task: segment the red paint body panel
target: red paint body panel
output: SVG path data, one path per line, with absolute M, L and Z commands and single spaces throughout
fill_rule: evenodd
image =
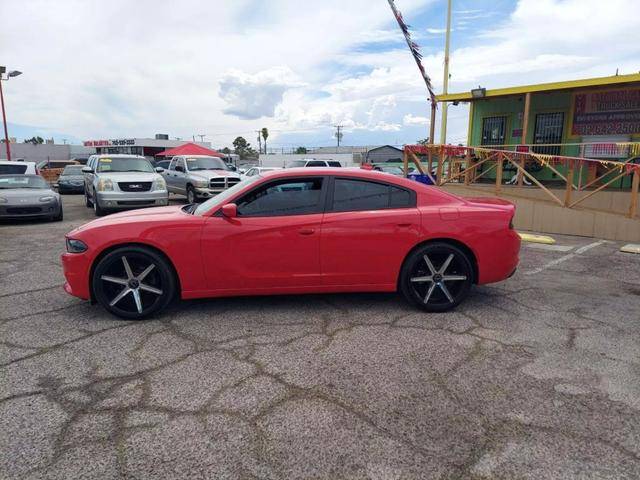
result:
M 219 204 L 202 216 L 188 214 L 179 207 L 163 207 L 119 213 L 95 220 L 72 231 L 66 236 L 85 242 L 88 251 L 78 254 L 64 253 L 62 257 L 67 292 L 84 299 L 90 298 L 90 276 L 92 267 L 101 254 L 122 244 L 142 244 L 158 249 L 171 261 L 179 278 L 182 298 L 249 295 L 359 291 L 395 291 L 402 262 L 411 249 L 423 242 L 435 239 L 448 239 L 461 243 L 474 254 L 478 270 L 478 284 L 505 280 L 517 267 L 520 244 L 519 236 L 508 226 L 516 207 L 500 199 L 463 199 L 434 187 L 378 172 L 330 168 L 314 169 L 306 168 L 282 170 L 265 173 L 262 180 L 239 191 L 232 201 L 263 182 L 290 176 L 321 175 L 377 180 L 411 189 L 416 193 L 417 207 L 355 212 L 332 212 L 273 217 L 226 217 L 217 215 Z

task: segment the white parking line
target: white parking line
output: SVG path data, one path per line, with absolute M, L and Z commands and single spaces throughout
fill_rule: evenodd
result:
M 527 243 L 525 247 L 541 250 L 556 251 L 563 252 L 567 252 L 573 249 L 575 246 L 559 245 L 547 244 L 531 243 Z
M 557 259 L 551 261 L 538 268 L 532 270 L 524 273 L 526 275 L 530 275 L 539 273 L 549 268 L 564 262 L 591 249 L 606 243 L 605 239 L 583 246 L 579 248 L 572 253 L 563 256 Z

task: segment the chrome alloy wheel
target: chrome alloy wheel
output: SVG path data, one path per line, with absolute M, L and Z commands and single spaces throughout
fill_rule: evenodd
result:
M 416 249 L 408 255 L 401 270 L 399 286 L 401 292 L 407 300 L 422 309 L 429 311 L 440 312 L 452 309 L 456 306 L 467 296 L 474 281 L 473 259 L 467 253 L 457 246 L 446 242 L 437 241 L 423 245 Z
M 132 294 L 137 312 L 142 315 L 143 309 L 143 301 L 141 292 L 149 292 L 155 295 L 162 295 L 164 291 L 151 285 L 142 282 L 155 267 L 153 263 L 148 266 L 140 273 L 136 276 L 132 271 L 126 256 L 121 257 L 127 279 L 106 275 L 101 275 L 100 279 L 106 282 L 114 283 L 122 286 L 121 291 L 110 301 L 109 305 L 113 307 L 126 297 L 127 295 Z
M 410 279 L 412 283 L 428 283 L 429 285 L 423 300 L 425 304 L 429 303 L 435 289 L 439 288 L 450 303 L 454 303 L 455 300 L 445 282 L 458 282 L 467 280 L 467 275 L 453 274 L 446 274 L 447 270 L 454 259 L 454 254 L 450 253 L 440 268 L 436 270 L 431 260 L 427 254 L 423 255 L 423 259 L 429 270 L 429 275 L 414 276 Z
M 176 292 L 176 284 L 173 272 L 164 257 L 149 248 L 139 246 L 131 246 L 118 249 L 110 253 L 101 259 L 94 270 L 92 284 L 94 298 L 110 312 L 123 318 L 136 319 L 147 317 L 167 306 L 174 297 Z

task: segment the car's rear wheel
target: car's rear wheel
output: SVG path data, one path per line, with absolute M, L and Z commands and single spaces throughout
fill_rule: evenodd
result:
M 92 278 L 92 288 L 95 300 L 111 313 L 121 318 L 135 320 L 145 318 L 157 313 L 166 308 L 176 294 L 176 282 L 171 268 L 163 257 L 154 251 L 145 247 L 132 246 L 119 248 L 103 257 L 94 270 Z
M 405 261 L 401 271 L 400 284 L 400 289 L 404 297 L 411 303 L 426 311 L 441 312 L 449 310 L 457 306 L 469 293 L 473 280 L 473 268 L 470 260 L 464 251 L 454 245 L 443 242 L 434 242 L 425 245 L 412 252 Z
M 198 203 L 197 202 L 197 197 L 194 187 L 188 184 L 187 189 L 187 200 L 188 204 Z

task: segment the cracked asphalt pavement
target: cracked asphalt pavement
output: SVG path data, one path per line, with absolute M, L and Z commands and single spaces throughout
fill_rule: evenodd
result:
M 116 319 L 100 308 L 64 294 L 59 254 L 64 250 L 63 234 L 93 217 L 79 196 L 63 196 L 66 220 L 61 223 L 25 222 L 0 226 L 0 479 L 288 478 L 448 479 L 638 479 L 640 473 L 640 255 L 618 253 L 619 243 L 603 242 L 586 249 L 595 239 L 556 236 L 560 250 L 524 245 L 519 272 L 503 283 L 475 288 L 471 297 L 453 313 L 428 314 L 415 310 L 393 294 L 352 294 L 242 298 L 181 302 L 153 321 L 129 322 Z

